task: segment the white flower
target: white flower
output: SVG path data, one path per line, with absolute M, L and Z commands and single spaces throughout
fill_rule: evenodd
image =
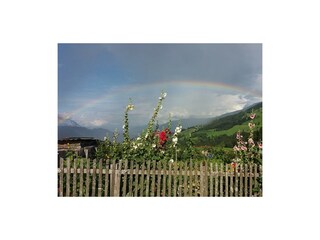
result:
M 160 111 L 162 108 L 162 104 L 160 107 Z
M 122 128 L 123 128 L 124 130 L 125 126 L 124 124 Z
M 127 110 L 131 110 L 130 111 L 134 109 L 134 105 L 133 104 L 129 104 L 127 107 Z
M 175 128 L 175 134 L 177 134 L 181 132 L 182 128 L 183 127 L 179 126 Z
M 169 162 L 173 163 L 175 161 L 172 159 L 170 159 Z
M 164 99 L 167 95 L 167 93 L 163 93 L 162 96 Z
M 156 144 L 152 144 L 152 147 L 155 148 L 156 146 Z
M 166 153 L 162 150 L 159 152 L 162 154 Z
M 175 145 L 177 143 L 178 139 L 177 137 L 173 137 L 172 140 L 172 141 L 174 144 Z
M 141 140 L 140 136 L 139 138 L 138 136 L 137 141 Z
M 145 138 L 145 140 L 148 136 L 148 133 L 146 133 Z
M 137 149 L 137 146 L 135 145 L 132 147 L 135 149 Z
M 142 144 L 143 143 L 138 143 L 137 146 L 141 146 Z
M 108 138 L 104 137 L 104 141 L 106 141 L 106 139 Z

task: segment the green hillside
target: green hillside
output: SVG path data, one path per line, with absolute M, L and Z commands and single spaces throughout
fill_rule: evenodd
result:
M 241 130 L 245 138 L 247 136 L 249 131 L 248 124 L 250 120 L 249 114 L 253 112 L 257 115 L 254 120 L 255 126 L 255 132 L 254 136 L 255 140 L 262 140 L 262 103 L 258 103 L 244 110 L 233 113 L 227 114 L 223 116 L 219 117 L 206 125 L 197 127 L 192 127 L 187 129 L 182 132 L 181 141 L 183 145 L 189 137 L 196 146 L 208 146 L 233 147 L 236 143 L 236 138 L 235 138 L 237 131 Z

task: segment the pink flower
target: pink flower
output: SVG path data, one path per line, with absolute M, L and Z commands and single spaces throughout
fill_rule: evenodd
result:
M 247 151 L 247 147 L 243 146 L 241 146 L 241 150 L 246 151 Z
M 240 132 L 237 132 L 236 139 L 240 139 L 239 140 L 243 137 L 240 135 Z
M 239 147 L 235 146 L 233 148 L 234 151 L 239 151 L 241 149 Z
M 250 122 L 248 125 L 250 129 L 254 128 L 255 126 L 255 124 Z
M 253 119 L 254 119 L 256 115 L 257 114 L 253 113 L 251 115 L 250 113 L 250 118 Z
M 259 143 L 258 144 L 259 149 L 262 149 L 262 143 L 261 142 Z
M 249 137 L 248 142 L 250 145 L 255 145 L 253 139 L 251 138 L 250 139 Z

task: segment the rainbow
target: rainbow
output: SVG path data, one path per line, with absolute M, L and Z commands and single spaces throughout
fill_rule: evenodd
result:
M 170 89 L 177 88 L 182 86 L 189 89 L 197 91 L 204 91 L 221 92 L 233 94 L 239 94 L 250 95 L 258 98 L 262 98 L 262 93 L 260 92 L 237 86 L 220 82 L 215 82 L 196 80 L 185 80 L 181 81 L 165 81 L 154 83 L 149 83 L 141 85 L 127 85 L 123 87 L 119 87 L 103 95 L 89 101 L 80 107 L 71 112 L 70 115 L 74 116 L 86 110 L 96 106 L 101 103 L 110 102 L 110 96 L 121 95 L 125 96 L 129 99 L 131 93 L 147 91 L 146 92 L 152 91 L 156 91 L 160 92 L 162 90 L 166 91 Z

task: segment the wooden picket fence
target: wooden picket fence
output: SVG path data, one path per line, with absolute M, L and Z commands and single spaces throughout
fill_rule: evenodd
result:
M 186 196 L 199 197 L 197 196 L 206 197 L 212 196 L 221 197 L 241 197 L 262 196 L 262 182 L 262 166 L 242 164 L 235 166 L 228 164 L 214 164 L 207 161 L 193 162 L 184 162 L 164 163 L 153 161 L 145 161 L 141 164 L 137 164 L 132 161 L 99 160 L 81 159 L 66 159 L 60 158 L 58 169 L 58 196 L 62 197 L 77 196 L 95 196 L 100 197 L 104 196 L 151 197 L 179 197 Z

